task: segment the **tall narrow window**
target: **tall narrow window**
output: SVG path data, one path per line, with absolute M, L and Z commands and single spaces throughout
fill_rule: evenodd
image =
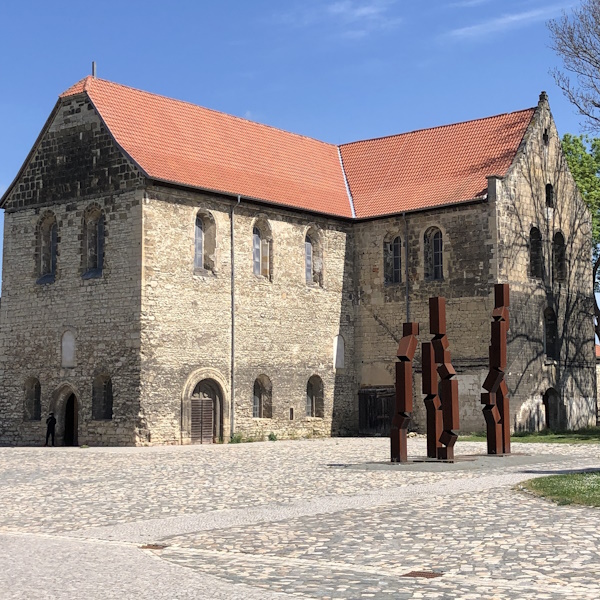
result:
M 24 416 L 25 420 L 37 421 L 41 420 L 41 387 L 38 379 L 34 378 L 29 378 L 25 383 Z
M 558 360 L 559 356 L 558 345 L 558 330 L 556 314 L 552 308 L 548 307 L 544 312 L 544 350 L 547 358 L 555 360 Z
M 543 256 L 542 237 L 538 228 L 532 227 L 530 231 L 529 243 L 530 263 L 530 275 L 532 278 L 543 279 Z
M 323 418 L 324 414 L 324 400 L 323 383 L 320 377 L 314 374 L 307 382 L 306 395 L 306 415 L 309 417 L 316 417 Z
M 306 283 L 309 284 L 313 283 L 313 244 L 311 238 L 307 235 L 305 238 L 305 273 Z
M 216 272 L 216 224 L 214 218 L 211 213 L 205 210 L 200 210 L 196 215 L 194 226 L 194 270 L 198 271 L 202 274 L 208 271 Z
M 51 214 L 46 216 L 40 224 L 38 235 L 38 283 L 51 283 L 55 280 L 57 261 L 58 235 L 58 229 L 56 219 L 54 215 Z
M 551 184 L 547 184 L 545 188 L 546 198 L 546 206 L 552 208 L 554 207 L 554 190 L 552 185 Z
M 439 280 L 443 279 L 443 241 L 441 232 L 437 227 L 432 227 L 425 232 L 424 239 L 424 265 L 425 279 L 432 280 Z
M 309 228 L 305 238 L 305 279 L 307 284 L 312 285 L 317 285 L 322 286 L 323 282 L 322 274 L 323 268 L 323 257 L 320 231 L 314 226 Z
M 94 379 L 92 389 L 92 418 L 95 420 L 111 420 L 113 417 L 113 398 L 112 381 L 110 377 L 106 375 L 99 375 Z
M 271 279 L 271 247 L 270 230 L 266 221 L 261 221 L 256 223 L 253 229 L 253 271 L 255 275 L 269 279 Z
M 402 240 L 400 236 L 396 236 L 390 242 L 388 237 L 384 242 L 384 280 L 385 284 L 389 284 L 400 283 L 402 278 L 401 271 Z
M 204 269 L 204 225 L 202 217 L 199 215 L 197 215 L 195 225 L 195 248 L 194 267 L 197 269 Z
M 86 211 L 84 218 L 83 229 L 83 278 L 88 279 L 97 278 L 102 276 L 104 257 L 105 219 L 99 208 L 93 207 Z
M 566 248 L 564 236 L 561 232 L 557 232 L 554 237 L 553 242 L 553 272 L 554 282 L 561 283 L 566 280 Z
M 337 335 L 334 339 L 334 367 L 336 370 L 340 369 L 344 369 L 345 365 L 345 341 L 342 335 Z
M 74 333 L 68 330 L 64 332 L 61 341 L 61 366 L 68 368 L 76 366 L 76 342 Z
M 261 375 L 254 381 L 253 396 L 253 418 L 272 418 L 272 385 L 270 379 L 265 375 Z

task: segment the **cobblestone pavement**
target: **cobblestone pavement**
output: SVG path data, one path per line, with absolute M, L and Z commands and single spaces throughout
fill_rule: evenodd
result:
M 0 448 L 0 598 L 292 598 L 600 598 L 600 509 L 554 505 L 514 489 L 520 481 L 553 472 L 600 468 L 600 445 L 514 444 L 513 457 L 465 458 L 486 451 L 484 444 L 458 442 L 457 450 L 466 460 L 452 464 L 417 463 L 405 466 L 387 464 L 389 441 L 382 439 L 336 439 L 214 446 L 143 448 Z M 413 457 L 425 454 L 424 439 L 409 439 L 409 452 Z M 433 573 L 433 578 L 405 576 L 413 571 Z M 162 549 L 140 549 L 149 542 L 166 546 Z

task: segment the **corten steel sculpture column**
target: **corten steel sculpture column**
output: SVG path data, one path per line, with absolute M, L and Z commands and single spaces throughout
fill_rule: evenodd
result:
M 510 414 L 508 389 L 504 378 L 507 364 L 507 334 L 509 327 L 509 284 L 495 284 L 494 289 L 494 310 L 492 314 L 493 320 L 491 324 L 491 344 L 489 348 L 489 363 L 490 367 L 488 375 L 482 386 L 487 392 L 481 394 L 481 401 L 484 406 L 483 412 L 487 427 L 487 440 L 488 454 L 510 454 Z
M 454 446 L 458 436 L 453 430 L 459 428 L 458 399 L 458 382 L 454 377 L 456 373 L 451 363 L 451 355 L 448 349 L 449 343 L 446 334 L 446 322 L 445 299 L 441 297 L 429 298 L 430 333 L 434 335 L 431 343 L 422 344 L 423 386 L 423 393 L 427 394 L 425 401 L 427 412 L 427 453 L 429 458 L 446 459 L 452 460 L 454 456 Z M 434 366 L 435 362 L 439 365 L 437 369 L 441 379 L 438 392 L 438 384 Z
M 418 343 L 417 336 L 419 332 L 419 323 L 403 323 L 403 334 L 397 352 L 397 356 L 399 360 L 396 364 L 396 383 L 395 410 L 391 428 L 391 462 L 407 462 L 407 429 L 410 422 L 413 407 L 412 363 Z

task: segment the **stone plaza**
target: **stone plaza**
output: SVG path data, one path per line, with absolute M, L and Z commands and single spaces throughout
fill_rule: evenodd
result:
M 452 464 L 419 463 L 390 465 L 388 438 L 336 438 L 237 444 L 135 448 L 0 448 L 0 528 L 0 599 L 101 599 L 342 598 L 591 598 L 600 598 L 600 535 L 597 508 L 557 505 L 522 492 L 517 486 L 524 480 L 552 473 L 600 468 L 600 445 L 514 444 L 511 457 L 485 457 L 485 443 L 457 442 L 456 453 L 465 459 Z M 425 455 L 425 438 L 409 438 L 409 457 Z

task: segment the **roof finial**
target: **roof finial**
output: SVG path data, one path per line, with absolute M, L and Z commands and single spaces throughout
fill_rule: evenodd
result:
M 540 94 L 539 99 L 539 104 L 546 103 L 548 103 L 548 96 L 546 92 L 544 91 L 543 90 Z
M 91 74 L 93 78 L 96 78 L 96 62 L 94 61 L 92 61 L 92 74 Z

